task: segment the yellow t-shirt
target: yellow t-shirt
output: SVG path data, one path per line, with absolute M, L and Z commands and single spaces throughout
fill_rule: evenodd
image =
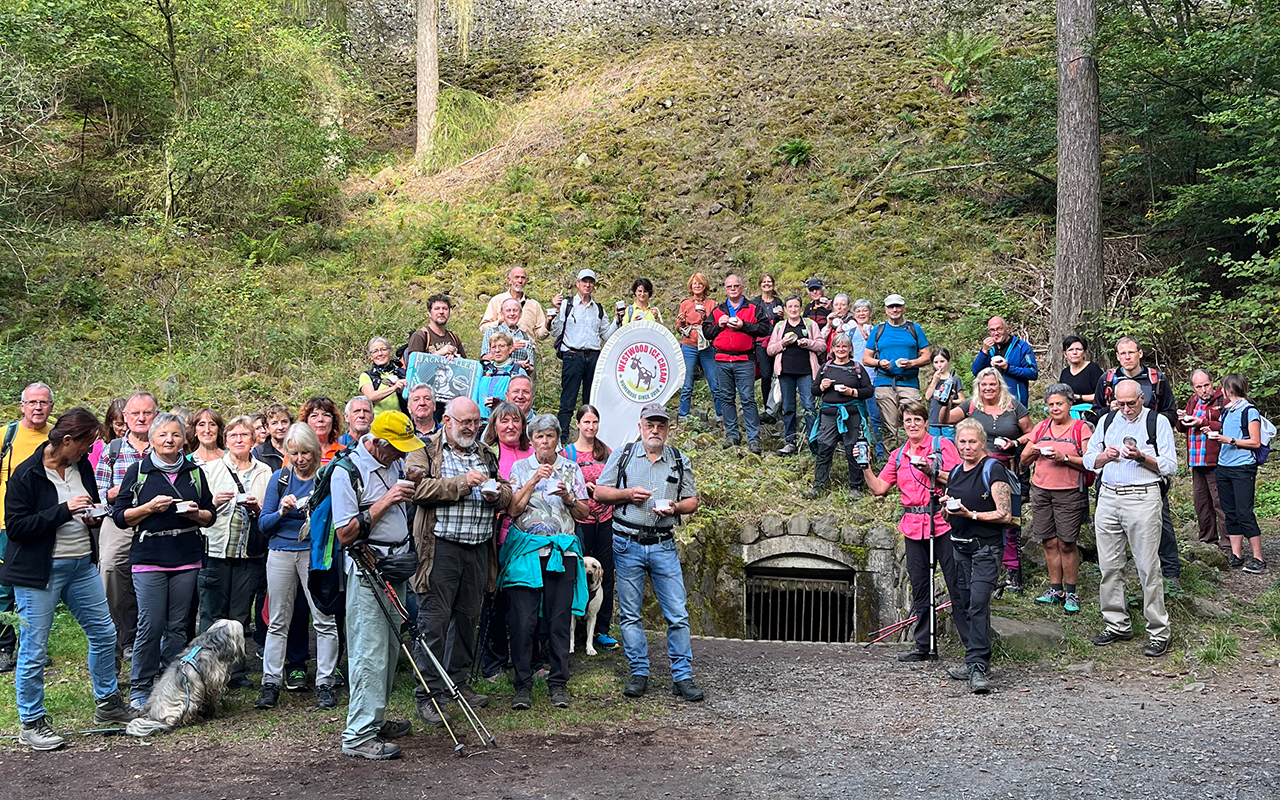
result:
M 49 424 L 37 430 L 30 430 L 23 425 L 19 424 L 10 450 L 0 462 L 0 529 L 3 529 L 4 505 L 5 494 L 9 478 L 14 470 L 34 453 L 37 448 L 48 439 Z M 0 442 L 2 442 L 6 428 L 0 428 Z

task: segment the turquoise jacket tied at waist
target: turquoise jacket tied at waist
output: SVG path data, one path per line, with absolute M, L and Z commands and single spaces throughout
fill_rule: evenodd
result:
M 512 525 L 500 552 L 500 570 L 497 583 L 499 589 L 511 587 L 543 588 L 543 582 L 540 549 L 551 547 L 546 569 L 550 572 L 565 572 L 564 556 L 567 552 L 574 554 L 577 573 L 572 602 L 572 613 L 577 616 L 584 615 L 588 598 L 584 565 L 579 542 L 575 534 L 552 533 L 550 528 L 539 526 L 532 532 L 523 531 Z

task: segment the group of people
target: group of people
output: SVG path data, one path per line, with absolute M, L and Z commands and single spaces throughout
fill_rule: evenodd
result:
M 296 415 L 283 404 L 225 421 L 215 409 L 160 411 L 155 397 L 144 391 L 110 404 L 105 420 L 78 406 L 53 417 L 53 392 L 37 383 L 22 392 L 22 418 L 7 427 L 0 467 L 6 538 L 0 582 L 13 591 L 22 630 L 4 629 L 1 669 L 15 670 L 22 743 L 42 751 L 65 744 L 44 711 L 44 669 L 54 610 L 63 601 L 87 634 L 98 725 L 125 724 L 143 712 L 157 675 L 176 659 L 193 637 L 223 618 L 253 629 L 262 657 L 262 686 L 255 707 L 270 710 L 284 691 L 307 689 L 308 626 L 316 636 L 315 696 L 319 708 L 337 707 L 344 648 L 349 692 L 342 752 L 371 759 L 395 758 L 412 723 L 385 716 L 400 645 L 371 585 L 350 559 L 345 565 L 345 598 L 336 608 L 322 606 L 311 590 L 310 497 L 322 487 L 330 500 L 333 529 L 343 546 L 366 545 L 379 558 L 412 554 L 412 577 L 392 581 L 396 593 L 416 600 L 414 659 L 428 686 L 417 689 L 418 713 L 426 724 L 444 726 L 446 713 L 428 697 L 445 697 L 446 676 L 473 708 L 490 703 L 470 685 L 477 666 L 491 679 L 508 668 L 513 676 L 512 709 L 530 709 L 535 673 L 545 663 L 549 702 L 558 709 L 570 707 L 570 615 L 586 611 L 585 556 L 597 558 L 605 572 L 593 646 L 611 650 L 615 584 L 622 644 L 631 671 L 622 694 L 637 698 L 647 692 L 650 670 L 641 612 L 645 575 L 649 576 L 667 620 L 673 694 L 694 703 L 705 696 L 695 683 L 683 580 L 674 540 L 675 521 L 699 508 L 692 463 L 668 442 L 671 418 L 660 403 L 641 409 L 635 442 L 612 451 L 596 437 L 601 412 L 589 403 L 577 409 L 577 439 L 565 447 L 557 417 L 533 412 L 530 379 L 512 382 L 482 427 L 479 405 L 464 396 L 449 399 L 437 424 L 431 387 L 407 387 L 410 414 L 377 407 L 377 384 L 366 380 L 341 414 L 331 398 L 314 397 Z M 252 688 L 243 662 L 233 667 L 229 689 Z M 116 677 L 127 661 L 128 684 L 123 693 Z
M 328 614 L 309 590 L 308 499 L 320 488 L 331 498 L 334 529 L 343 545 L 366 544 L 380 557 L 414 554 L 416 569 L 392 588 L 416 601 L 419 717 L 443 726 L 444 677 L 431 667 L 436 660 L 472 707 L 491 702 L 471 687 L 473 676 L 513 673 L 512 709 L 530 709 L 535 675 L 544 664 L 550 704 L 570 706 L 570 620 L 586 608 L 585 558 L 597 559 L 604 573 L 594 646 L 608 649 L 615 600 L 629 675 L 622 693 L 635 698 L 647 692 L 650 671 L 640 609 L 647 574 L 667 623 L 673 693 L 691 702 L 704 698 L 694 681 L 684 585 L 674 539 L 675 520 L 699 508 L 691 462 L 668 441 L 674 420 L 660 403 L 640 411 L 636 441 L 612 450 L 597 438 L 602 413 L 589 399 L 600 348 L 624 324 L 663 321 L 647 278 L 632 284 L 633 301 L 607 310 L 596 298 L 596 274 L 580 270 L 572 297 L 557 296 L 545 307 L 524 293 L 528 275 L 518 266 L 508 274 L 509 290 L 491 298 L 480 325 L 484 374 L 503 378 L 499 395 L 438 401 L 433 384 L 409 385 L 408 360 L 415 351 L 465 359 L 467 347 L 449 325 L 453 304 L 444 294 L 428 299 L 428 320 L 398 353 L 389 339 L 373 338 L 355 395 L 341 408 L 329 397 L 312 397 L 297 412 L 281 404 L 226 420 L 215 409 L 161 411 L 155 397 L 142 391 L 111 404 L 103 421 L 81 407 L 53 417 L 53 393 L 39 382 L 22 392 L 22 418 L 6 428 L 0 460 L 0 578 L 26 622 L 16 660 L 21 741 L 41 750 L 64 743 L 43 712 L 43 673 L 54 608 L 61 598 L 86 631 L 99 723 L 127 722 L 146 704 L 154 679 L 196 634 L 222 618 L 240 621 L 263 653 L 259 709 L 276 707 L 282 691 L 306 690 L 309 628 L 316 637 L 315 694 L 320 708 L 335 708 L 344 680 L 350 689 L 343 753 L 375 759 L 395 757 L 411 723 L 385 717 L 400 642 L 354 562 L 346 564 L 345 602 Z M 1124 602 L 1125 549 L 1131 548 L 1142 581 L 1149 656 L 1163 655 L 1170 643 L 1164 593 L 1177 590 L 1180 569 L 1168 502 L 1168 481 L 1177 469 L 1173 430 L 1187 434 L 1200 541 L 1222 545 L 1232 566 L 1256 573 L 1265 570 L 1252 498 L 1265 422 L 1249 401 L 1246 379 L 1230 374 L 1216 387 L 1204 369 L 1192 375 L 1193 395 L 1179 414 L 1169 382 L 1128 336 L 1117 343 L 1118 368 L 1105 371 L 1088 361 L 1084 339 L 1067 337 L 1063 374 L 1044 393 L 1045 420 L 1035 424 L 1027 407 L 1039 370 L 1033 348 L 995 316 L 974 351 L 972 394 L 896 293 L 884 298 L 884 321 L 873 322 L 870 301 L 826 296 L 820 279 L 807 282 L 808 298 L 777 296 L 773 276 L 763 275 L 753 300 L 739 275 L 725 277 L 723 302 L 712 300 L 708 278 L 696 273 L 674 319 L 687 370 L 674 423 L 687 422 L 698 367 L 709 385 L 727 445 L 761 453 L 761 424 L 782 421 L 781 458 L 808 448 L 817 456 L 811 499 L 829 488 L 836 449 L 844 450 L 852 491 L 899 492 L 917 632 L 906 662 L 934 656 L 928 586 L 941 565 L 967 658 L 961 673 L 976 693 L 988 690 L 990 598 L 999 585 L 1021 590 L 1021 507 L 1028 501 L 1048 566 L 1049 587 L 1035 602 L 1079 612 L 1077 539 L 1096 483 L 1095 530 L 1103 579 L 1098 596 L 1107 628 L 1093 640 L 1100 646 L 1134 636 Z M 548 338 L 563 365 L 556 414 L 533 410 L 539 342 Z M 0 671 L 14 668 L 14 630 L 0 630 Z M 230 687 L 251 687 L 240 663 Z M 129 663 L 127 698 L 115 677 Z

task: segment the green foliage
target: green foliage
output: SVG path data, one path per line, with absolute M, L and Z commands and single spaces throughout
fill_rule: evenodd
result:
M 465 89 L 446 87 L 440 93 L 431 150 L 423 167 L 430 171 L 442 170 L 456 165 L 496 144 L 499 136 L 513 121 L 507 104 Z
M 1214 628 L 1209 632 L 1206 643 L 1195 651 L 1195 659 L 1208 666 L 1217 666 L 1238 658 L 1241 648 L 1239 637 L 1221 628 Z
M 938 69 L 942 84 L 953 94 L 964 94 L 978 82 L 983 70 L 990 62 L 1000 43 L 999 37 L 993 34 L 950 31 L 930 49 L 926 56 Z
M 786 163 L 797 168 L 808 165 L 811 159 L 814 147 L 812 143 L 802 138 L 792 138 L 781 143 L 774 148 L 773 153 L 780 163 Z

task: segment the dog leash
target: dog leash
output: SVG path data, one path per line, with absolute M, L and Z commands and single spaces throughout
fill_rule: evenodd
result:
M 180 659 L 180 663 L 191 667 L 197 674 L 201 674 L 195 663 L 196 657 L 203 648 L 203 645 L 195 645 L 187 655 Z M 184 669 L 181 673 L 186 696 L 183 717 L 185 717 L 190 707 L 190 686 L 188 677 Z

